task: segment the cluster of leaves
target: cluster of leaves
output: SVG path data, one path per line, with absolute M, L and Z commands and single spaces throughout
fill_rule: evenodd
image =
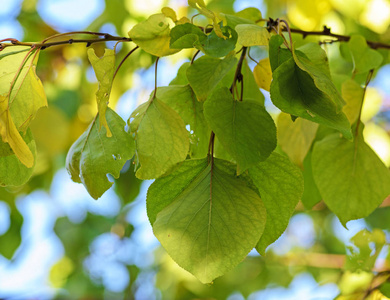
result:
M 100 59 L 91 48 L 88 55 L 100 85 L 96 95 L 98 113 L 88 128 L 71 147 L 67 156 L 66 165 L 73 181 L 82 183 L 93 198 L 97 199 L 112 186 L 106 174 L 118 178 L 125 163 L 134 156 L 136 175 L 140 179 L 155 179 L 147 193 L 147 213 L 155 235 L 174 260 L 204 283 L 211 282 L 239 264 L 254 247 L 261 255 L 285 230 L 297 204 L 301 199 L 306 208 L 311 208 L 322 199 L 344 225 L 350 220 L 366 217 L 377 208 L 390 193 L 390 171 L 365 142 L 362 133 L 361 112 L 365 89 L 352 78 L 342 82 L 342 94 L 331 78 L 326 52 L 317 44 L 312 43 L 296 48 L 293 42 L 287 43 L 283 35 L 261 25 L 261 12 L 251 7 L 232 15 L 215 13 L 207 8 L 202 0 L 190 0 L 188 4 L 212 23 L 212 30 L 201 28 L 185 17 L 178 19 L 174 10 L 167 8 L 134 26 L 129 33 L 130 39 L 142 50 L 158 57 L 168 56 L 188 48 L 203 52 L 203 56 L 181 66 L 176 77 L 168 86 L 155 88 L 148 101 L 140 105 L 125 122 L 108 104 L 115 71 L 115 51 L 107 49 Z M 23 184 L 30 178 L 36 158 L 35 143 L 28 126 L 39 108 L 47 104 L 42 85 L 34 72 L 40 49 L 23 46 L 11 46 L 0 51 L 1 82 L 0 87 L 0 131 L 2 138 L 0 164 L 0 183 L 5 186 Z M 354 74 L 366 77 L 382 63 L 381 54 L 369 48 L 362 36 L 353 36 L 343 49 L 347 58 L 355 62 Z M 248 47 L 269 47 L 269 57 L 260 61 L 252 72 L 246 59 Z M 282 111 L 276 125 L 264 105 L 264 97 L 259 88 L 269 91 L 273 103 Z

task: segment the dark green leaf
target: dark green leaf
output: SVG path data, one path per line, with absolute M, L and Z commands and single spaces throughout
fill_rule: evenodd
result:
M 200 43 L 204 43 L 207 38 L 207 36 L 199 27 L 194 25 L 190 23 L 186 23 L 184 24 L 178 25 L 173 28 L 170 33 L 171 38 L 170 41 L 170 48 L 177 49 L 189 48 L 193 48 L 196 42 Z

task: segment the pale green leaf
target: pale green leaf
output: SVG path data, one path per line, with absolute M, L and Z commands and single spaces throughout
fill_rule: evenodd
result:
M 135 44 L 145 51 L 153 55 L 160 57 L 170 55 L 178 52 L 181 49 L 170 49 L 170 38 L 169 19 L 162 13 L 152 15 L 146 20 L 139 23 L 132 28 L 129 32 L 129 36 Z
M 281 113 L 278 117 L 277 124 L 277 138 L 278 142 L 282 149 L 288 156 L 293 163 L 298 166 L 302 168 L 304 159 L 310 148 L 316 135 L 318 124 L 309 121 L 301 118 L 299 118 L 293 122 L 289 114 Z
M 148 213 L 156 236 L 171 257 L 183 268 L 191 273 L 204 283 L 208 283 L 230 270 L 240 263 L 257 243 L 264 229 L 266 218 L 266 212 L 263 204 L 256 192 L 247 186 L 246 182 L 226 172 L 224 164 L 217 159 L 209 163 L 205 159 L 184 161 L 175 172 L 168 176 L 158 179 L 150 186 L 147 197 Z M 161 211 L 157 213 L 156 209 L 149 210 L 157 205 Z M 161 193 L 161 189 L 167 189 L 167 192 Z
M 106 116 L 107 122 L 112 134 L 112 138 L 106 136 L 105 128 L 99 130 L 99 118 L 98 114 L 89 127 L 72 146 L 67 154 L 66 163 L 66 167 L 73 181 L 83 184 L 94 199 L 98 198 L 114 184 L 107 179 L 107 173 L 118 179 L 121 170 L 126 162 L 133 157 L 135 150 L 133 138 L 125 130 L 126 123 L 112 110 L 109 107 L 106 112 Z
M 220 59 L 207 56 L 203 56 L 195 61 L 193 64 L 188 67 L 187 72 L 187 78 L 199 101 L 205 101 L 209 95 L 212 91 L 218 84 L 223 78 L 233 67 L 236 64 L 237 60 L 234 56 L 228 56 L 223 59 Z
M 306 72 L 300 69 L 296 64 L 292 57 L 278 67 L 273 73 L 273 79 L 270 90 L 272 102 L 284 112 L 307 119 L 313 122 L 326 125 L 342 132 L 345 137 L 352 138 L 352 134 L 349 121 L 341 110 L 340 112 L 333 100 L 324 92 L 317 88 L 311 76 Z
M 174 85 L 166 87 L 161 87 L 157 89 L 157 98 L 166 104 L 177 112 L 183 120 L 185 124 L 190 126 L 190 156 L 193 158 L 201 158 L 207 155 L 209 140 L 211 132 L 203 114 L 203 103 L 198 101 L 194 93 L 189 85 Z
M 36 73 L 36 65 L 39 57 L 39 53 L 33 50 L 27 57 L 19 73 L 18 71 L 21 64 L 31 48 L 32 47 L 20 46 L 14 46 L 12 47 L 8 47 L 0 52 L 0 95 L 7 97 L 7 101 L 9 104 L 9 110 L 13 121 L 18 131 L 26 131 L 39 108 L 47 105 L 47 99 L 41 82 Z M 12 82 L 14 82 L 11 95 L 8 93 Z M 14 79 L 17 74 L 19 74 L 15 83 Z
M 177 21 L 177 17 L 176 13 L 172 8 L 168 7 L 163 7 L 161 10 L 162 13 L 167 17 L 171 19 L 172 19 L 173 22 L 176 22 Z
M 136 153 L 141 167 L 136 171 L 136 176 L 141 179 L 151 179 L 160 177 L 178 162 L 184 161 L 189 150 L 189 134 L 186 129 L 184 121 L 177 112 L 159 99 L 152 97 L 149 101 L 139 106 L 131 115 L 129 121 L 134 118 L 130 123 L 131 131 L 135 136 L 136 146 Z
M 89 61 L 90 61 L 95 72 L 97 79 L 99 83 L 99 88 L 96 93 L 96 97 L 99 115 L 99 131 L 103 125 L 106 129 L 107 138 L 112 136 L 112 135 L 106 120 L 105 116 L 108 104 L 113 81 L 113 77 L 115 70 L 115 51 L 110 49 L 106 49 L 103 57 L 101 58 L 97 57 L 95 53 L 93 48 L 89 48 L 87 52 Z
M 301 201 L 305 208 L 310 210 L 311 209 L 318 203 L 322 200 L 322 198 L 317 186 L 315 182 L 313 177 L 312 164 L 312 151 L 309 151 L 306 156 L 303 162 L 303 168 L 304 186 L 304 190 Z
M 261 103 L 252 100 L 236 101 L 233 97 L 228 88 L 221 88 L 214 91 L 211 97 L 204 103 L 204 113 L 207 121 L 219 140 L 229 153 L 237 161 L 237 173 L 240 174 L 256 163 L 266 159 L 276 147 L 276 128 L 272 118 Z
M 180 67 L 175 78 L 169 83 L 170 86 L 175 85 L 186 85 L 190 82 L 188 82 L 186 73 L 188 68 L 191 66 L 190 62 L 184 62 Z
M 385 198 L 390 194 L 390 172 L 387 168 L 370 147 L 365 143 L 361 134 L 357 135 L 353 143 L 343 138 L 338 133 L 330 136 L 314 144 L 312 159 L 313 174 L 316 183 L 325 203 L 338 217 L 344 226 L 350 220 L 366 217 L 376 208 L 380 205 Z
M 238 12 L 234 15 L 225 14 L 221 14 L 226 20 L 227 25 L 232 28 L 234 29 L 238 24 L 254 24 L 258 21 L 262 19 L 262 15 L 260 11 L 256 8 L 252 7 L 248 7 Z
M 19 186 L 25 184 L 30 178 L 32 174 L 34 168 L 34 164 L 29 168 L 24 165 L 15 154 L 10 147 L 9 144 L 5 143 L 0 140 L 0 186 Z M 24 142 L 25 142 L 33 156 L 33 161 L 35 164 L 36 156 L 36 144 L 30 129 L 28 129 L 26 133 L 23 137 Z
M 264 27 L 259 26 L 254 24 L 240 24 L 235 27 L 236 32 L 237 30 L 238 38 L 238 43 L 245 47 L 258 46 L 268 46 L 270 37 L 268 30 Z
M 267 214 L 267 220 L 263 235 L 261 237 L 256 247 L 260 254 L 264 254 L 267 247 L 278 239 L 285 230 L 294 211 L 296 206 L 301 198 L 303 191 L 303 177 L 300 170 L 290 162 L 288 158 L 276 153 L 272 153 L 268 159 L 255 165 L 249 169 L 249 174 L 260 193 L 261 198 L 266 208 Z

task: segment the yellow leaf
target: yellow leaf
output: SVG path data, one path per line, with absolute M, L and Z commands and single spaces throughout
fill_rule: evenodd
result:
M 267 59 L 260 60 L 258 64 L 255 67 L 253 72 L 255 80 L 258 86 L 263 89 L 267 91 L 270 91 L 270 87 L 272 79 L 272 72 L 269 58 L 265 58 Z
M 171 18 L 176 24 L 177 18 L 176 12 L 172 9 L 173 8 L 168 7 L 163 7 L 161 10 L 161 11 L 166 17 Z
M 32 153 L 27 145 L 21 136 L 12 119 L 9 109 L 8 101 L 8 97 L 1 95 L 0 96 L 0 134 L 4 142 L 8 143 L 15 154 L 18 158 L 25 166 L 29 168 L 33 167 L 34 162 L 34 158 Z

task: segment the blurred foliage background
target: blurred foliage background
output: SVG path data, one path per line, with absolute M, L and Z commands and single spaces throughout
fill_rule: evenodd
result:
M 209 286 L 200 283 L 171 260 L 154 237 L 145 213 L 145 193 L 150 182 L 142 182 L 135 178 L 131 161 L 126 164 L 113 188 L 97 201 L 93 200 L 82 186 L 72 182 L 64 168 L 66 154 L 70 146 L 83 132 L 96 114 L 95 94 L 97 83 L 94 73 L 88 62 L 85 44 L 76 44 L 67 46 L 53 47 L 41 52 L 37 73 L 43 82 L 50 106 L 39 111 L 32 128 L 37 144 L 38 158 L 32 179 L 25 186 L 14 188 L 0 188 L 0 298 L 21 299 L 249 299 L 362 299 L 386 299 L 389 264 L 387 256 L 388 251 L 390 207 L 379 208 L 368 219 L 349 222 L 347 231 L 321 202 L 310 211 L 299 206 L 285 234 L 269 248 L 264 258 L 253 252 L 238 267 Z M 26 41 L 39 41 L 56 33 L 77 30 L 89 30 L 124 36 L 136 24 L 167 5 L 176 10 L 179 16 L 192 16 L 196 12 L 189 10 L 185 0 L 136 1 L 132 0 L 2 0 L 0 11 L 0 39 L 11 37 Z M 359 33 L 369 40 L 390 43 L 390 2 L 386 0 L 273 0 L 257 1 L 207 0 L 210 9 L 218 12 L 233 13 L 250 6 L 258 7 L 265 18 L 286 18 L 292 27 L 308 31 L 321 30 L 325 24 L 335 33 L 346 34 Z M 363 119 L 366 125 L 365 138 L 386 164 L 390 166 L 390 58 L 388 50 L 378 50 L 385 57 L 382 67 L 376 71 L 366 96 Z M 125 120 L 140 103 L 147 100 L 154 83 L 153 57 L 142 51 L 136 51 L 119 71 L 111 93 L 110 104 Z M 324 44 L 329 57 L 334 80 L 341 88 L 341 82 L 352 75 L 353 62 L 344 57 L 341 43 Z M 194 54 L 190 51 L 182 51 L 177 54 L 160 60 L 158 86 L 166 85 L 175 77 L 178 67 Z M 132 43 L 122 43 L 117 48 L 117 62 L 133 47 Z M 251 50 L 251 56 L 258 60 L 267 56 L 267 51 L 259 47 Z M 105 47 L 113 47 L 113 43 L 93 45 L 98 55 L 102 55 Z M 267 93 L 263 91 L 266 96 L 268 109 L 276 119 L 279 111 L 272 106 Z M 315 191 L 305 191 L 305 196 L 317 202 Z M 302 36 L 294 34 L 293 38 L 297 45 L 303 42 Z M 321 40 L 326 38 L 308 36 L 304 42 Z

